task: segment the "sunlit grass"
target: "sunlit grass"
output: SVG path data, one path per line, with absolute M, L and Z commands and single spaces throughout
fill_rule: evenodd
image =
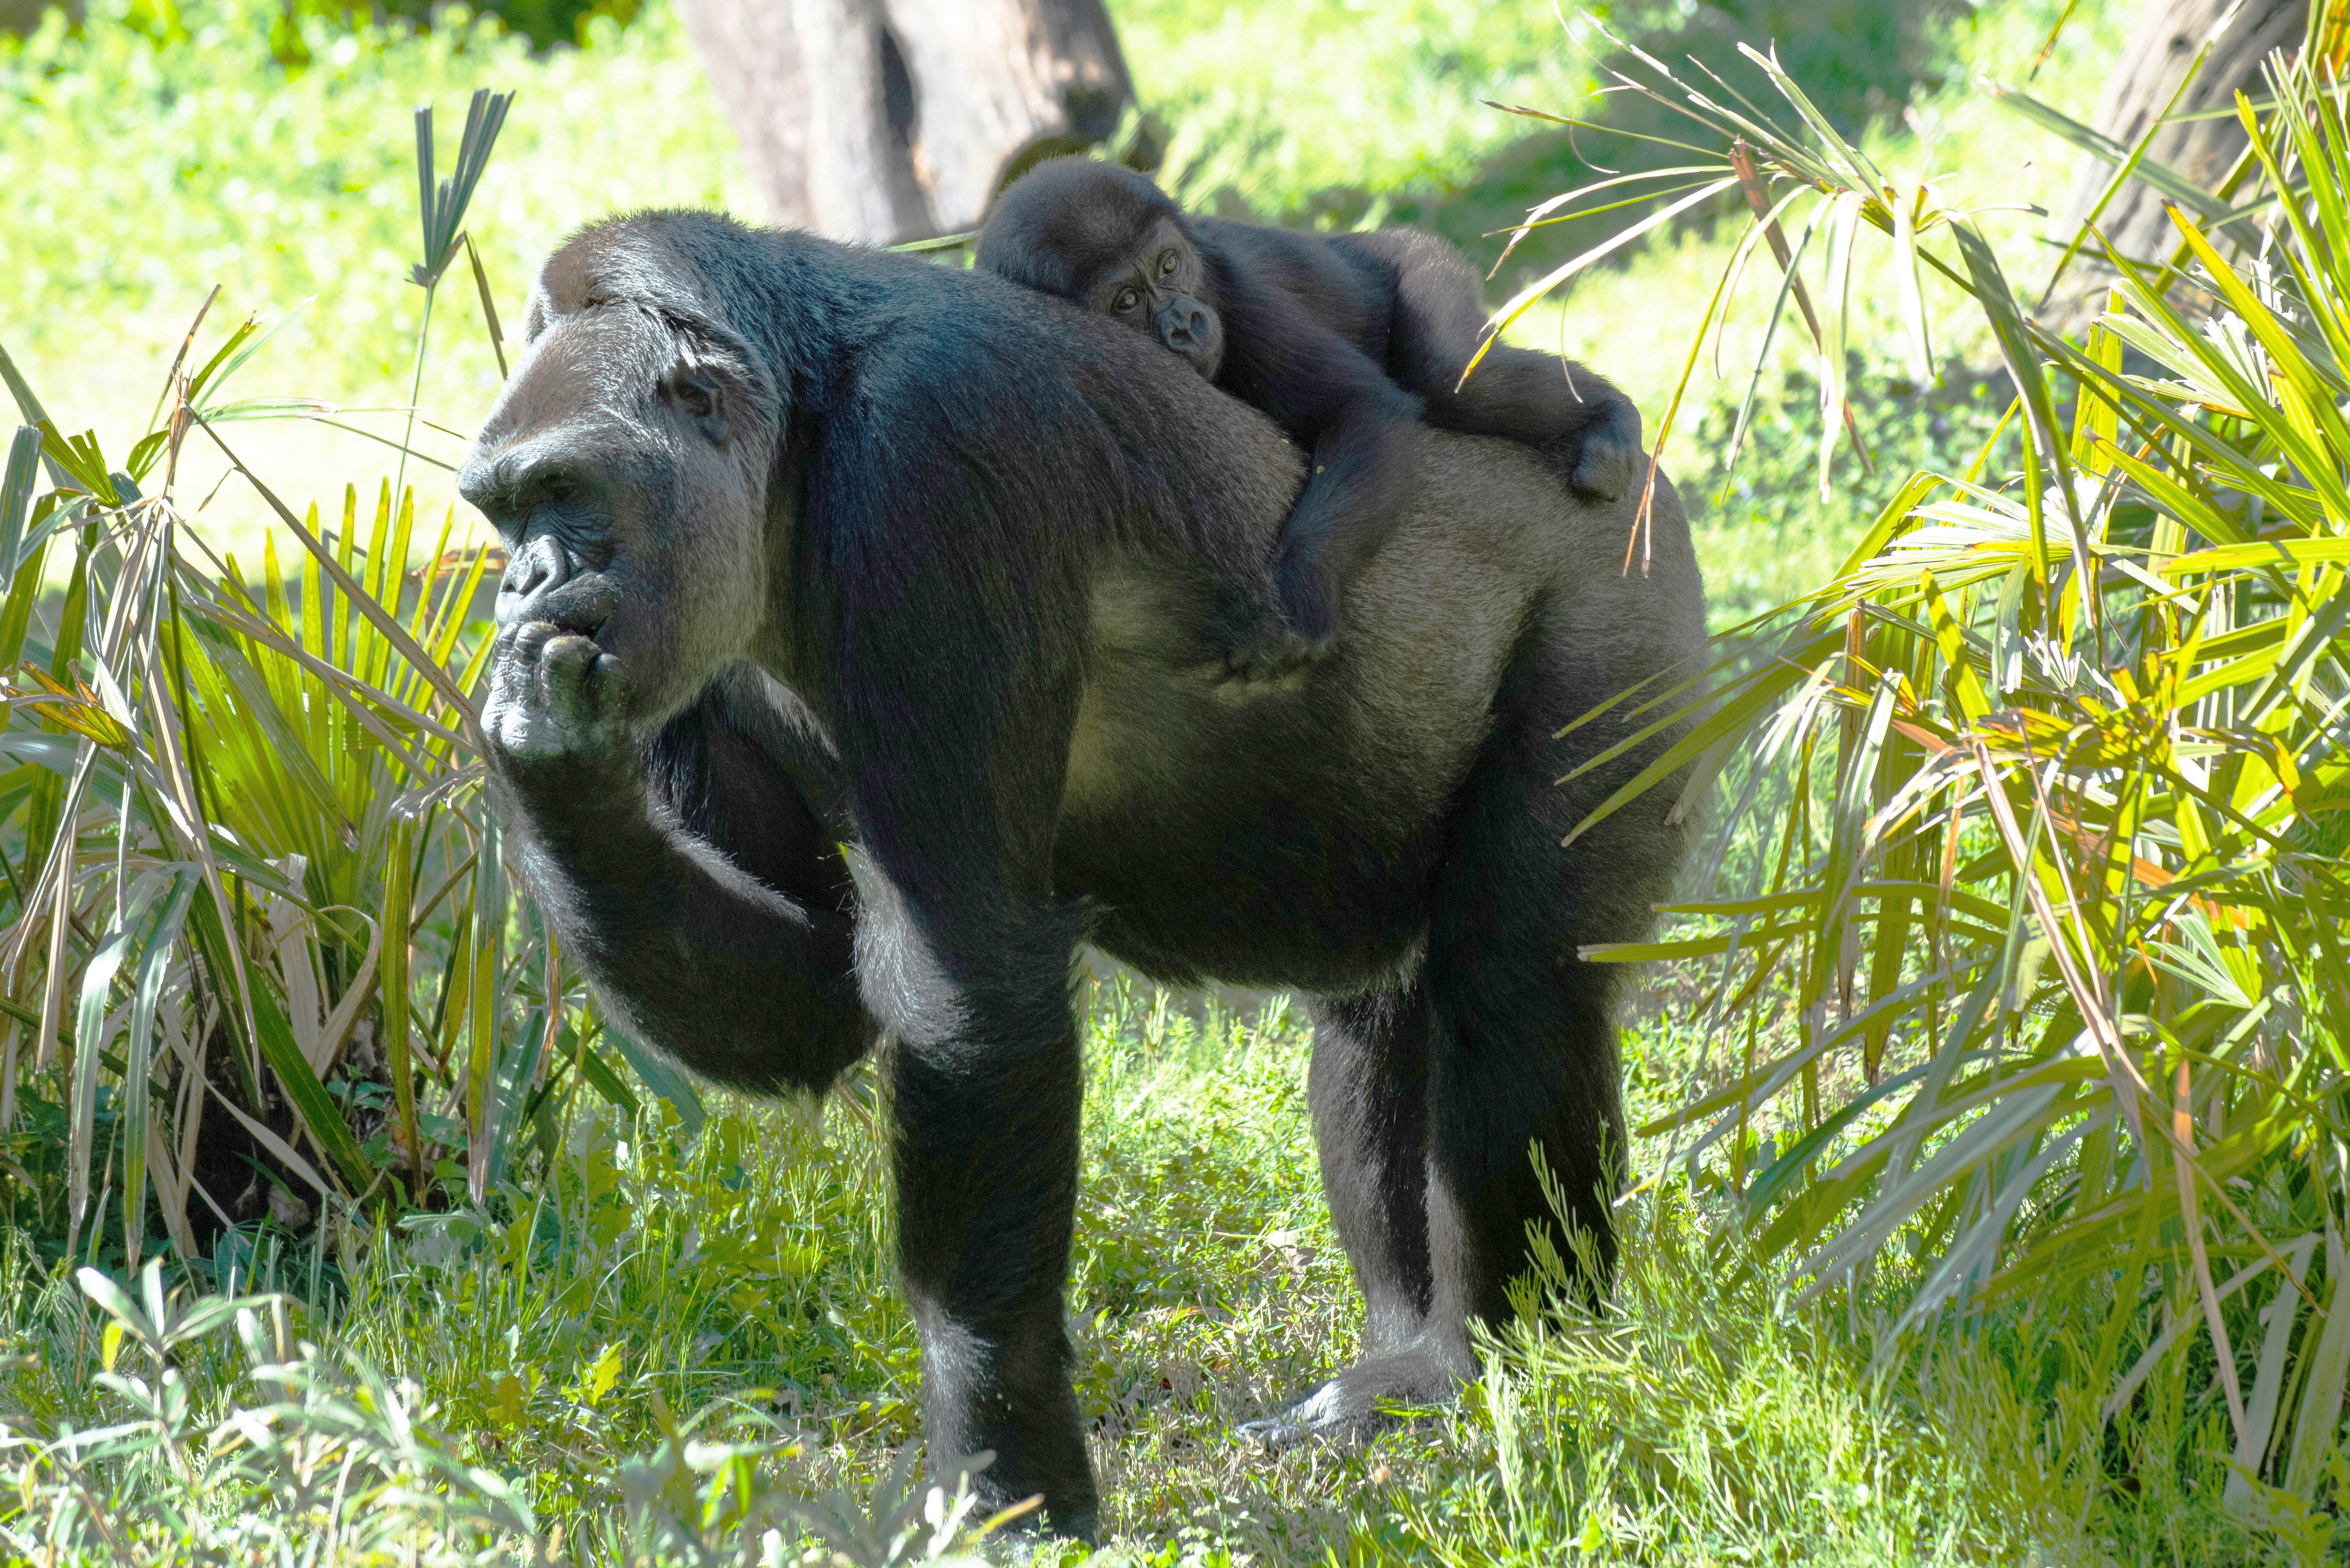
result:
M 1626 1204 L 1624 1274 L 1605 1318 L 1570 1305 L 1506 1330 L 1461 1408 L 1400 1426 L 1365 1444 L 1265 1455 L 1232 1431 L 1349 1358 L 1359 1313 L 1318 1191 L 1302 1086 L 1308 1036 L 1296 1012 L 1200 1013 L 1148 993 L 1087 990 L 1086 1151 L 1069 1305 L 1076 1383 L 1105 1498 L 1106 1564 L 1641 1562 L 1910 1564 L 2074 1560 L 2101 1545 L 2230 1539 L 2215 1496 L 2224 1476 L 2181 1423 L 2193 1392 L 2183 1370 L 2157 1380 L 2117 1438 L 2149 1496 L 2144 1508 L 2097 1480 L 2106 1436 L 2089 1410 L 2049 1405 L 2044 1373 L 2078 1350 L 2061 1303 L 1984 1321 L 1938 1350 L 1871 1375 L 1867 1328 L 1835 1303 L 1791 1304 L 1673 1168 L 1669 1138 L 1635 1149 L 1645 1192 Z M 694 1139 L 661 1107 L 633 1127 L 583 1096 L 549 1186 L 385 1230 L 336 1224 L 305 1236 L 248 1231 L 235 1286 L 292 1291 L 290 1333 L 337 1345 L 414 1390 L 452 1456 L 505 1478 L 568 1563 L 611 1563 L 629 1537 L 625 1465 L 657 1447 L 666 1421 L 692 1415 L 794 1450 L 761 1468 L 765 1485 L 864 1498 L 919 1424 L 913 1332 L 894 1281 L 887 1160 L 864 1085 L 815 1106 L 721 1099 Z M 0 1425 L 120 1420 L 120 1400 L 93 1386 L 105 1321 L 61 1276 L 30 1277 L 19 1251 L 5 1269 Z M 1635 1120 L 1682 1092 L 1669 1022 L 1647 1002 L 1628 1048 Z M 224 1335 L 194 1345 L 181 1363 L 205 1409 L 254 1397 Z
M 2005 1517 L 1970 1438 L 1916 1396 L 1866 1377 L 1866 1350 L 1834 1313 L 1783 1310 L 1767 1283 L 1684 1198 L 1641 1197 L 1628 1206 L 1625 1282 L 1607 1321 L 1580 1313 L 1510 1331 L 1461 1411 L 1398 1428 L 1363 1446 L 1263 1454 L 1231 1429 L 1312 1384 L 1351 1355 L 1358 1310 L 1318 1191 L 1302 1091 L 1308 1037 L 1295 1011 L 1201 1014 L 1146 993 L 1088 991 L 1086 1153 L 1069 1307 L 1078 1396 L 1105 1493 L 1108 1563 L 1560 1562 L 1575 1547 L 1607 1560 L 1679 1561 L 1691 1549 L 1772 1563 L 1981 1561 L 2029 1541 L 2030 1521 Z M 608 1563 L 626 1534 L 622 1464 L 657 1446 L 667 1413 L 748 1421 L 796 1450 L 769 1472 L 789 1490 L 864 1494 L 919 1428 L 914 1334 L 894 1282 L 885 1152 L 860 1086 L 821 1106 L 722 1100 L 692 1140 L 663 1109 L 629 1127 L 590 1097 L 576 1107 L 552 1184 L 386 1231 L 337 1224 L 306 1237 L 252 1231 L 237 1286 L 295 1292 L 291 1332 L 340 1345 L 394 1379 L 412 1379 L 453 1455 L 505 1477 L 574 1563 Z M 21 1252 L 11 1265 L 0 1422 L 119 1419 L 120 1401 L 94 1386 L 103 1320 L 62 1277 L 27 1277 Z M 1937 1406 L 1966 1393 L 1968 1420 L 2033 1420 L 2029 1398 L 1997 1356 L 1946 1364 Z M 232 1345 L 219 1339 L 182 1361 L 201 1400 L 251 1398 Z M 1634 1074 L 1636 1116 L 1679 1089 Z

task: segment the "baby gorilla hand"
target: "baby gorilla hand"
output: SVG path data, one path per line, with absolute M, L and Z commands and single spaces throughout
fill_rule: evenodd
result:
M 567 759 L 587 759 L 625 753 L 624 694 L 618 665 L 588 638 L 545 621 L 528 620 L 502 628 L 493 654 L 491 689 L 480 719 L 486 745 L 508 763 L 525 764 Z
M 1273 681 L 1326 659 L 1336 646 L 1333 628 L 1315 635 L 1287 621 L 1286 606 L 1276 607 L 1259 588 L 1253 592 L 1229 585 L 1208 595 L 1208 613 L 1203 634 L 1204 648 L 1220 679 L 1246 681 Z

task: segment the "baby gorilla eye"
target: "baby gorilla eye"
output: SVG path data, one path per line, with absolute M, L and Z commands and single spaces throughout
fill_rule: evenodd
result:
M 1163 276 L 1171 275 L 1176 269 L 1179 258 L 1176 251 L 1171 248 L 1161 254 L 1159 259 L 1158 271 Z
M 1116 313 L 1123 313 L 1132 309 L 1139 301 L 1139 292 L 1130 287 L 1120 290 L 1112 302 L 1112 310 Z

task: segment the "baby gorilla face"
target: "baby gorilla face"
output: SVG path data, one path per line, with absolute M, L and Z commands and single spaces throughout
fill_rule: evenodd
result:
M 1100 276 L 1086 298 L 1087 307 L 1158 339 L 1165 347 L 1183 357 L 1202 377 L 1212 379 L 1220 367 L 1224 340 L 1219 315 L 1201 299 L 1204 270 L 1198 254 L 1171 218 L 1161 217 L 1139 247 Z

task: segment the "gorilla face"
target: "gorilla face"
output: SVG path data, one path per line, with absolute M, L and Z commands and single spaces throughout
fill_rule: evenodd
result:
M 1203 378 L 1212 380 L 1220 368 L 1223 346 L 1221 318 L 1207 302 L 1205 270 L 1196 249 L 1173 217 L 1162 217 L 1135 249 L 1106 263 L 1095 263 L 1106 274 L 1090 292 L 1089 307 L 1135 330 L 1155 337 L 1164 347 L 1182 356 Z
M 1215 379 L 1225 347 L 1217 286 L 1177 204 L 1144 175 L 1117 164 L 1073 155 L 1045 161 L 1000 195 L 977 242 L 975 259 L 979 268 L 1101 314 L 1178 353 L 1205 379 Z
M 541 649 L 551 638 L 594 696 L 588 707 L 619 728 L 641 732 L 681 712 L 725 663 L 748 656 L 759 641 L 767 615 L 766 479 L 773 433 L 733 358 L 638 305 L 599 303 L 589 294 L 569 310 L 551 275 L 531 303 L 528 350 L 481 431 L 459 480 L 460 493 L 494 524 L 512 553 L 495 606 L 502 643 Z

